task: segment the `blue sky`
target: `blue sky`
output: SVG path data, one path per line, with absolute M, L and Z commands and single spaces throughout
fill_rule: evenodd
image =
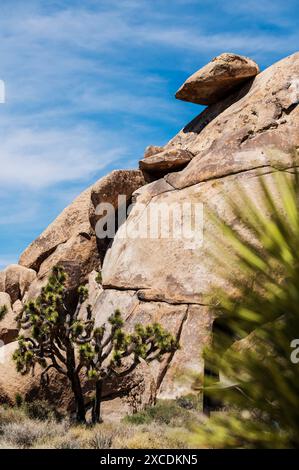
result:
M 0 77 L 6 84 L 6 104 L 0 104 L 0 268 L 17 260 L 23 250 L 80 191 L 114 168 L 135 168 L 147 145 L 166 143 L 185 124 L 199 113 L 201 107 L 175 100 L 174 93 L 188 76 L 221 52 L 235 52 L 250 56 L 258 62 L 262 68 L 299 49 L 299 34 L 297 22 L 299 9 L 299 0 L 226 0 L 171 0 L 59 0 L 1 0 L 0 13 Z

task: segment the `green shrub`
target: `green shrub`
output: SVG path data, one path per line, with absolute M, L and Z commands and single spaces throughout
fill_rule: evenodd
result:
M 148 424 L 152 422 L 155 422 L 160 424 L 181 426 L 188 425 L 190 421 L 194 419 L 195 403 L 197 402 L 192 402 L 190 397 L 184 399 L 186 400 L 181 399 L 177 400 L 159 400 L 155 406 L 149 407 L 143 411 L 125 417 L 123 421 L 137 425 Z
M 42 421 L 45 421 L 50 419 L 54 419 L 58 420 L 61 419 L 61 415 L 55 410 L 53 406 L 50 405 L 47 401 L 41 400 L 37 400 L 30 402 L 26 402 L 24 405 L 24 410 L 26 414 L 30 419 L 34 419 Z
M 20 408 L 23 404 L 23 396 L 22 398 L 21 394 L 17 393 L 15 396 L 15 402 L 17 407 Z

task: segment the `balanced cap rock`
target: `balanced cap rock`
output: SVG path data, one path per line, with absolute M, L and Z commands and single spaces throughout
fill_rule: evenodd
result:
M 189 77 L 176 93 L 176 98 L 181 100 L 203 105 L 207 105 L 214 104 L 233 92 L 232 91 L 247 80 L 256 76 L 259 72 L 259 66 L 252 60 L 243 56 L 231 53 L 223 53 L 215 58 L 209 63 Z

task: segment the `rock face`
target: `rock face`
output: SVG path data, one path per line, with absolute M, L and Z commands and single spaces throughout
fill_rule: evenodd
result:
M 299 146 L 299 52 L 286 58 L 259 74 L 257 66 L 248 59 L 225 54 L 209 64 L 199 80 L 191 80 L 186 90 L 205 90 L 205 98 L 210 105 L 165 146 L 148 148 L 140 164 L 141 169 L 155 180 L 146 185 L 140 170 L 114 172 L 102 179 L 75 200 L 22 255 L 20 264 L 38 271 L 24 298 L 20 280 L 6 283 L 6 274 L 0 273 L 0 289 L 12 295 L 12 301 L 35 297 L 43 284 L 51 267 L 57 263 L 64 263 L 71 275 L 73 289 L 83 277 L 88 282 L 90 296 L 87 302 L 92 304 L 96 327 L 106 321 L 116 308 L 120 309 L 126 321 L 126 329 L 131 330 L 138 321 L 145 324 L 157 321 L 171 331 L 180 341 L 181 349 L 149 367 L 141 365 L 127 383 L 106 384 L 107 396 L 118 396 L 118 410 L 126 410 L 124 392 L 128 387 L 141 407 L 158 397 L 172 398 L 192 392 L 192 376 L 203 377 L 204 367 L 201 352 L 210 341 L 213 321 L 208 296 L 212 286 L 221 281 L 217 277 L 217 257 L 221 256 L 207 234 L 217 236 L 217 225 L 205 216 L 207 207 L 214 210 L 232 226 L 238 227 L 238 223 L 227 204 L 226 195 L 237 200 L 239 184 L 259 202 L 258 177 L 262 172 L 270 183 L 273 171 L 289 169 L 299 162 L 291 158 L 291 151 Z M 124 194 L 124 204 L 134 203 L 126 221 L 121 224 L 114 239 L 102 240 L 96 239 L 95 229 L 102 215 L 95 211 L 100 202 L 108 202 L 118 210 L 118 194 Z M 6 386 L 0 369 L 0 397 L 13 394 L 13 385 Z M 102 286 L 97 280 L 102 259 Z M 86 304 L 79 315 L 85 317 Z M 22 308 L 22 304 L 14 304 L 14 309 Z M 203 100 L 202 95 L 195 95 L 195 99 Z M 17 383 L 14 377 L 8 384 Z M 17 294 L 10 286 L 17 286 Z M 5 352 L 12 345 L 5 345 Z
M 22 265 L 34 269 L 38 271 L 43 261 L 51 255 L 56 249 L 60 245 L 66 242 L 72 237 L 81 234 L 92 235 L 92 233 L 89 221 L 89 211 L 91 188 L 89 188 L 75 199 L 55 220 L 24 252 L 21 256 L 19 262 Z
M 134 191 L 145 184 L 145 181 L 141 171 L 137 170 L 115 170 L 94 184 L 91 191 L 91 204 L 89 210 L 89 217 L 92 228 L 95 229 L 97 221 L 101 218 L 102 214 L 97 214 L 97 208 L 100 203 L 109 203 L 116 209 L 118 209 L 118 196 L 120 195 L 125 196 L 125 203 L 128 203 Z
M 75 199 L 54 221 L 22 254 L 19 261 L 20 265 L 35 269 L 37 273 L 37 279 L 29 296 L 38 294 L 39 288 L 54 266 L 58 264 L 63 264 L 69 272 L 72 284 L 77 286 L 87 278 L 89 273 L 94 269 L 99 269 L 105 253 L 101 252 L 96 236 L 95 229 L 96 222 L 100 218 L 96 214 L 96 208 L 99 203 L 110 203 L 116 210 L 118 206 L 118 194 L 124 195 L 128 201 L 133 192 L 145 183 L 142 174 L 139 170 L 118 170 L 111 173 L 98 181 Z
M 181 172 L 168 176 L 167 181 L 177 189 L 185 188 L 199 183 L 256 168 L 263 168 L 269 165 L 271 149 L 279 149 L 283 155 L 278 156 L 281 164 L 281 159 L 289 162 L 289 152 L 298 146 L 298 106 L 299 99 L 298 76 L 299 52 L 280 61 L 259 74 L 250 85 L 246 85 L 238 92 L 229 96 L 220 103 L 210 106 L 199 115 L 176 136 L 169 143 L 166 148 L 181 148 L 191 151 L 195 156 L 187 167 Z
M 136 202 L 125 225 L 121 227 L 105 257 L 102 273 L 104 288 L 137 291 L 138 298 L 154 306 L 161 302 L 176 305 L 192 305 L 193 322 L 205 324 L 200 329 L 205 339 L 197 343 L 197 348 L 192 347 L 189 338 L 190 356 L 184 358 L 181 351 L 175 354 L 169 368 L 168 377 L 173 377 L 168 383 L 163 380 L 159 389 L 159 394 L 176 396 L 181 385 L 176 382 L 172 369 L 178 360 L 181 369 L 187 368 L 207 339 L 212 322 L 207 307 L 207 295 L 214 284 L 219 282 L 215 261 L 209 254 L 214 250 L 208 237 L 201 238 L 200 230 L 191 233 L 192 237 L 168 238 L 161 233 L 157 237 L 143 236 L 150 233 L 157 218 L 149 218 L 150 211 L 159 206 L 172 208 L 176 203 L 182 208 L 187 204 L 203 206 L 204 233 L 214 234 L 217 228 L 204 216 L 206 207 L 212 208 L 235 227 L 238 223 L 228 209 L 225 195 L 229 194 L 234 199 L 238 196 L 237 188 L 239 184 L 258 199 L 257 176 L 262 170 L 270 181 L 274 163 L 272 157 L 274 148 L 277 152 L 280 167 L 290 167 L 294 164 L 289 153 L 295 147 L 299 147 L 299 91 L 296 85 L 299 79 L 299 53 L 277 63 L 256 77 L 250 87 L 246 84 L 240 91 L 229 96 L 220 103 L 211 106 L 196 118 L 165 146 L 165 150 L 175 148 L 189 151 L 195 155 L 183 171 L 168 174 L 164 179 L 156 181 L 138 190 L 135 194 Z M 160 213 L 160 226 L 165 227 L 168 222 L 168 214 L 165 210 Z M 181 339 L 187 337 L 187 329 L 188 317 L 182 325 Z M 203 365 L 197 361 L 197 372 L 200 376 L 203 372 Z M 124 236 L 129 227 L 131 233 L 138 234 L 133 238 Z M 184 212 L 188 219 L 188 209 Z
M 246 57 L 230 53 L 224 53 L 215 58 L 208 64 L 188 78 L 174 96 L 178 99 L 204 105 L 210 105 L 215 103 L 227 96 L 232 90 L 251 78 L 256 76 L 259 72 L 259 67 L 254 61 Z

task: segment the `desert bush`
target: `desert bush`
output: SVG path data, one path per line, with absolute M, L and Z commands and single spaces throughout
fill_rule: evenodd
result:
M 2 429 L 4 425 L 11 423 L 18 423 L 23 422 L 26 418 L 24 414 L 22 409 L 18 408 L 14 408 L 7 405 L 1 405 L 0 408 L 0 432 L 2 435 Z
M 170 426 L 154 420 L 150 423 L 136 425 L 124 421 L 120 423 L 105 423 L 92 426 L 74 424 L 67 420 L 58 421 L 51 419 L 44 419 L 29 418 L 24 405 L 20 408 L 0 407 L 0 449 L 30 448 L 41 449 L 111 449 L 148 448 L 187 448 L 190 442 L 190 432 L 176 423 L 174 418 Z
M 120 436 L 114 440 L 114 448 L 131 449 L 174 449 L 179 448 L 181 449 L 188 448 L 190 441 L 190 433 L 183 428 L 175 428 L 165 425 L 158 424 L 155 422 L 150 423 L 152 424 L 138 425 L 135 429 L 133 426 L 133 432 L 130 434 Z
M 109 449 L 112 447 L 113 441 L 115 434 L 113 431 L 109 432 L 106 431 L 101 429 L 99 429 L 95 431 L 93 436 L 90 440 L 90 447 L 96 449 Z
M 16 393 L 15 398 L 15 402 L 17 407 L 21 407 L 23 404 L 23 398 L 21 394 L 20 393 Z
M 123 422 L 139 425 L 149 424 L 153 422 L 160 424 L 182 426 L 186 426 L 196 418 L 196 413 L 193 413 L 195 405 L 191 405 L 191 399 L 187 401 L 169 400 L 159 400 L 155 406 L 149 407 L 142 411 L 125 417 Z M 186 405 L 188 402 L 189 410 Z
M 44 400 L 35 400 L 31 402 L 27 402 L 23 405 L 25 413 L 29 418 L 38 420 L 42 421 L 46 421 L 52 419 L 61 420 L 61 415 L 56 411 L 54 407 Z
M 7 423 L 2 429 L 3 434 L 6 441 L 18 447 L 23 448 L 29 448 L 33 446 L 37 441 L 49 436 L 49 428 L 43 423 L 35 421 L 28 421 L 30 420 L 19 423 Z

